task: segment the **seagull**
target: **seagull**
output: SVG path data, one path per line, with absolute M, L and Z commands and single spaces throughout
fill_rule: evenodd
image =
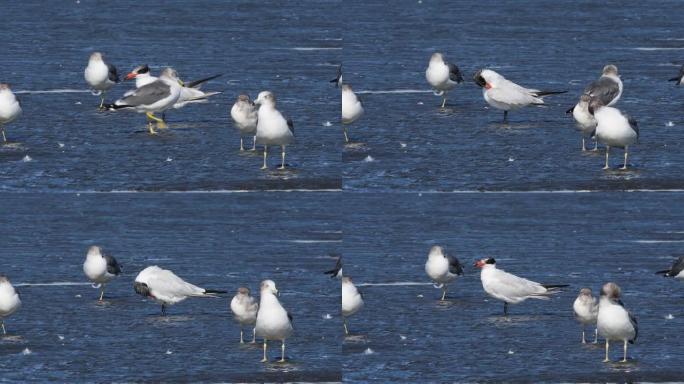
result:
M 684 64 L 680 69 L 678 76 L 670 79 L 667 81 L 675 82 L 675 85 L 680 85 L 684 84 Z
M 445 107 L 448 92 L 464 81 L 462 74 L 458 67 L 454 64 L 447 61 L 442 53 L 436 52 L 431 55 L 428 67 L 425 72 L 426 79 L 434 90 L 435 95 L 443 97 L 443 102 L 441 108 Z
M 102 53 L 98 52 L 93 52 L 90 56 L 89 61 L 84 73 L 84 78 L 96 95 L 101 95 L 101 103 L 99 107 L 102 110 L 104 106 L 105 93 L 120 81 L 117 73 L 117 69 L 112 65 L 106 62 Z
M 285 146 L 294 142 L 294 127 L 291 119 L 286 119 L 276 108 L 276 100 L 274 94 L 269 91 L 261 91 L 254 103 L 259 106 L 258 111 L 258 118 L 256 136 L 256 143 L 264 146 L 264 161 L 261 169 L 267 169 L 267 147 L 270 145 L 280 145 L 282 150 L 281 154 L 282 158 L 280 170 L 285 168 Z
M 250 296 L 250 289 L 243 287 L 239 287 L 235 296 L 231 299 L 230 307 L 235 319 L 240 325 L 240 343 L 244 344 L 243 335 L 243 326 L 254 326 L 256 322 L 257 314 L 259 306 L 254 297 Z M 256 329 L 253 327 L 253 338 L 252 343 L 256 343 Z
M 482 269 L 481 276 L 481 281 L 484 289 L 487 294 L 496 299 L 504 301 L 504 316 L 508 316 L 508 304 L 516 304 L 531 298 L 538 299 L 548 300 L 550 295 L 560 293 L 560 289 L 569 285 L 546 285 L 535 282 L 519 277 L 496 268 L 496 262 L 494 258 L 480 259 L 473 265 Z
M 0 274 L 0 325 L 5 336 L 7 334 L 4 323 L 4 318 L 9 316 L 19 309 L 21 302 L 19 295 L 6 276 Z
M 264 339 L 263 348 L 264 353 L 262 362 L 267 362 L 267 340 L 281 340 L 281 357 L 280 362 L 285 362 L 285 340 L 293 333 L 292 320 L 292 315 L 283 308 L 278 299 L 278 291 L 275 284 L 272 280 L 263 280 L 260 286 L 260 299 L 259 308 L 256 319 L 256 334 Z
M 665 277 L 672 277 L 678 280 L 684 281 L 684 256 L 680 256 L 672 265 L 670 269 L 656 272 L 656 274 L 661 274 Z
M 592 294 L 592 290 L 589 288 L 582 288 L 579 294 L 573 304 L 573 308 L 576 320 L 582 325 L 582 344 L 586 344 L 585 333 L 585 327 L 588 325 L 595 325 L 597 320 L 598 312 L 598 301 Z M 595 335 L 594 344 L 598 343 L 598 329 L 595 329 Z
M 572 113 L 573 117 L 577 123 L 577 128 L 580 132 L 582 136 L 582 151 L 586 151 L 585 141 L 586 137 L 594 137 L 594 135 L 597 123 L 595 118 L 588 110 L 591 99 L 591 95 L 583 94 L 575 106 L 565 112 L 569 114 Z M 598 151 L 598 141 L 595 140 L 595 146 L 593 151 Z
M 342 278 L 342 257 L 338 255 L 335 267 L 331 270 L 323 272 L 326 274 L 332 275 L 330 277 L 334 279 L 335 278 Z
M 621 290 L 617 284 L 609 282 L 602 287 L 599 305 L 597 324 L 598 333 L 605 338 L 606 342 L 605 347 L 605 358 L 604 362 L 610 362 L 609 355 L 609 343 L 611 340 L 618 341 L 623 341 L 623 358 L 622 362 L 627 362 L 627 346 L 628 342 L 633 344 L 636 340 L 638 335 L 638 327 L 636 318 L 624 308 L 624 305 L 620 299 Z
M 84 272 L 88 279 L 101 287 L 101 293 L 98 301 L 102 301 L 104 296 L 105 285 L 119 275 L 123 271 L 115 258 L 111 256 L 103 254 L 100 247 L 96 246 L 89 247 L 83 267 Z
M 638 142 L 639 134 L 639 128 L 636 120 L 627 115 L 622 113 L 618 108 L 603 106 L 598 99 L 592 99 L 588 109 L 590 114 L 596 119 L 597 123 L 595 134 L 597 141 L 606 145 L 605 165 L 603 169 L 609 169 L 609 155 L 610 147 L 617 147 L 624 148 L 624 163 L 622 169 L 627 169 L 628 155 L 628 146 Z
M 250 99 L 248 95 L 240 94 L 232 107 L 230 112 L 235 126 L 240 132 L 240 151 L 244 151 L 243 142 L 243 136 L 253 136 L 253 146 L 252 151 L 256 151 L 256 135 L 255 135 L 257 127 L 258 111 L 256 106 Z
M 179 99 L 181 92 L 181 86 L 176 71 L 171 68 L 166 68 L 162 72 L 159 78 L 155 81 L 135 90 L 131 93 L 118 100 L 113 104 L 107 106 L 107 108 L 114 110 L 125 108 L 130 108 L 134 109 L 138 112 L 145 112 L 148 119 L 148 127 L 150 134 L 157 134 L 152 125 L 152 121 L 157 121 L 157 128 L 166 128 L 167 126 L 163 120 L 154 115 L 155 112 L 162 112 L 172 107 Z
M 608 106 L 612 106 L 620 99 L 623 89 L 623 84 L 618 74 L 618 68 L 614 65 L 610 64 L 603 67 L 602 75 L 599 79 L 591 83 L 585 88 L 584 93 L 585 95 L 589 95 L 592 99 L 598 99 L 602 105 Z
M 342 108 L 342 121 L 345 140 L 348 144 L 349 140 L 347 133 L 346 125 L 351 124 L 363 115 L 364 109 L 361 100 L 353 91 L 351 85 L 347 84 L 342 84 L 342 96 L 341 100 Z
M 336 78 L 332 80 L 330 80 L 330 83 L 334 83 L 336 87 L 340 87 L 338 86 L 342 85 L 342 65 L 340 64 L 337 68 Z
M 475 74 L 474 79 L 475 83 L 483 89 L 483 96 L 486 102 L 491 106 L 497 109 L 504 110 L 504 117 L 503 122 L 507 123 L 507 115 L 509 110 L 514 110 L 531 105 L 539 106 L 544 104 L 543 96 L 566 93 L 568 91 L 544 91 L 525 88 L 508 80 L 501 75 L 494 71 L 489 69 L 481 69 Z
M 18 100 L 10 88 L 10 85 L 5 83 L 0 83 L 0 131 L 2 134 L 3 142 L 6 143 L 7 141 L 4 129 L 5 124 L 7 124 L 13 121 L 21 115 L 22 109 Z
M 166 315 L 166 306 L 175 304 L 184 300 L 190 297 L 213 298 L 219 298 L 218 294 L 226 293 L 226 291 L 210 290 L 198 287 L 185 281 L 173 273 L 172 271 L 163 269 L 157 266 L 149 266 L 140 272 L 137 276 L 134 283 L 134 291 L 144 297 L 150 297 L 161 304 L 162 315 Z
M 446 254 L 441 246 L 436 245 L 431 247 L 429 252 L 427 261 L 425 265 L 425 270 L 427 274 L 434 283 L 436 288 L 442 288 L 443 294 L 441 300 L 445 300 L 448 284 L 454 281 L 458 276 L 463 275 L 463 267 L 456 257 Z
M 355 314 L 364 306 L 364 302 L 362 294 L 353 283 L 351 277 L 345 276 L 342 279 L 342 312 L 344 329 L 346 335 L 349 335 L 347 320 L 347 318 Z

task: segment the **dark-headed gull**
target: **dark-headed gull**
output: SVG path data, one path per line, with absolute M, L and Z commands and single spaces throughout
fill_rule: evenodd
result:
M 475 83 L 482 88 L 485 101 L 491 106 L 497 109 L 504 111 L 504 123 L 507 122 L 508 111 L 517 109 L 532 105 L 537 106 L 544 104 L 543 97 L 551 95 L 564 93 L 568 91 L 545 91 L 534 89 L 529 89 L 512 82 L 493 70 L 487 69 L 480 69 L 474 76 Z
M 463 267 L 457 258 L 447 254 L 441 246 L 434 245 L 430 250 L 425 266 L 425 270 L 430 279 L 434 282 L 436 288 L 441 288 L 443 292 L 441 300 L 445 300 L 448 285 L 456 279 L 458 275 L 463 275 Z
M 121 267 L 115 258 L 109 255 L 103 254 L 101 248 L 97 246 L 90 246 L 87 252 L 86 259 L 83 265 L 83 269 L 86 276 L 91 282 L 100 286 L 102 290 L 98 301 L 102 301 L 104 296 L 105 285 L 116 277 L 122 272 Z
M 672 277 L 678 280 L 684 281 L 684 256 L 680 256 L 677 260 L 675 260 L 670 269 L 656 272 L 657 274 L 661 274 L 665 277 Z
M 598 142 L 606 145 L 605 165 L 603 169 L 609 169 L 609 153 L 611 147 L 615 147 L 624 148 L 624 161 L 622 169 L 627 169 L 628 160 L 629 146 L 637 142 L 639 137 L 639 128 L 636 120 L 621 112 L 618 108 L 603 106 L 600 100 L 596 99 L 592 99 L 589 106 L 589 112 L 593 115 L 597 122 L 595 136 Z
M 267 169 L 267 149 L 269 145 L 277 145 L 281 146 L 281 165 L 279 169 L 285 169 L 286 146 L 294 142 L 294 128 L 292 120 L 285 118 L 276 108 L 276 99 L 273 93 L 269 91 L 261 91 L 254 103 L 258 106 L 258 118 L 256 136 L 256 143 L 264 146 L 263 163 L 262 169 Z
M 462 74 L 458 67 L 454 64 L 447 61 L 442 53 L 436 52 L 432 54 L 428 66 L 425 72 L 426 79 L 435 92 L 435 95 L 443 97 L 443 102 L 441 108 L 445 107 L 448 92 L 464 81 Z
M 166 315 L 166 306 L 178 303 L 190 297 L 209 298 L 219 298 L 218 294 L 225 293 L 227 291 L 211 290 L 201 288 L 185 281 L 173 273 L 172 271 L 163 269 L 157 266 L 149 266 L 140 272 L 137 276 L 134 283 L 134 291 L 144 297 L 149 297 L 153 299 L 161 305 L 162 314 Z
M 101 110 L 104 105 L 105 93 L 115 85 L 119 80 L 116 67 L 106 62 L 102 53 L 98 52 L 93 52 L 90 56 L 89 61 L 84 73 L 85 80 L 93 91 L 101 96 L 101 103 L 99 107 Z
M 257 314 L 259 306 L 254 297 L 251 296 L 249 288 L 240 287 L 230 303 L 230 307 L 235 319 L 240 325 L 240 343 L 244 344 L 243 335 L 243 326 L 254 326 L 256 322 Z M 252 343 L 256 343 L 256 329 L 253 327 L 253 338 Z
M 548 300 L 550 295 L 555 294 L 560 292 L 560 288 L 568 286 L 566 285 L 548 285 L 542 284 L 522 278 L 506 272 L 497 268 L 495 259 L 491 258 L 479 260 L 473 265 L 482 269 L 481 274 L 481 282 L 486 293 L 492 297 L 499 300 L 504 301 L 504 315 L 508 316 L 508 304 L 516 304 L 531 298 L 538 299 Z
M 342 309 L 343 323 L 345 334 L 349 334 L 347 318 L 358 312 L 364 305 L 363 297 L 361 293 L 352 281 L 351 277 L 343 276 L 342 279 Z
M 0 325 L 2 328 L 3 334 L 7 334 L 4 323 L 4 319 L 14 313 L 21 305 L 21 301 L 19 295 L 6 276 L 0 274 Z
M 251 101 L 249 96 L 244 94 L 240 94 L 231 109 L 230 114 L 235 126 L 238 130 L 240 135 L 240 151 L 244 151 L 243 142 L 243 136 L 251 136 L 253 139 L 253 144 L 252 151 L 256 150 L 256 134 L 258 115 L 258 111 L 256 105 Z
M 22 109 L 18 100 L 10 88 L 10 85 L 5 83 L 0 83 L 0 131 L 2 134 L 3 142 L 7 143 L 4 127 L 7 124 L 13 121 L 21 115 Z
M 351 85 L 347 84 L 342 84 L 342 96 L 341 100 L 342 108 L 342 116 L 341 121 L 343 125 L 343 131 L 345 139 L 345 142 L 349 142 L 346 125 L 351 124 L 363 115 L 364 109 L 361 100 L 353 91 Z
M 623 358 L 622 362 L 627 362 L 627 345 L 636 341 L 638 334 L 638 325 L 635 317 L 625 309 L 620 297 L 622 292 L 617 284 L 609 282 L 602 287 L 599 303 L 599 308 L 597 320 L 597 328 L 600 335 L 605 338 L 605 357 L 604 362 L 609 362 L 609 341 L 623 341 Z
M 293 333 L 292 318 L 291 314 L 284 309 L 277 297 L 278 293 L 275 283 L 271 280 L 263 280 L 260 286 L 260 301 L 256 321 L 255 331 L 257 336 L 262 337 L 264 341 L 263 346 L 263 357 L 262 362 L 268 362 L 267 349 L 267 344 L 268 340 L 281 340 L 281 357 L 280 362 L 285 362 L 285 340 Z
M 592 294 L 592 290 L 589 288 L 582 288 L 579 294 L 573 304 L 573 309 L 575 317 L 582 327 L 582 343 L 586 344 L 585 333 L 585 327 L 589 325 L 595 325 L 597 320 L 598 312 L 598 301 Z M 595 334 L 594 343 L 598 343 L 598 330 L 595 328 Z

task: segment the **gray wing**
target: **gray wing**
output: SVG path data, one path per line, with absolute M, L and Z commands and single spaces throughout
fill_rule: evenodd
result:
M 670 277 L 671 276 L 676 276 L 684 270 L 684 256 L 680 256 L 673 264 L 669 272 Z
M 113 82 L 118 83 L 120 82 L 116 67 L 112 65 L 107 63 L 108 71 L 108 76 L 109 80 Z
M 449 272 L 453 274 L 459 275 L 463 275 L 463 266 L 462 266 L 457 258 L 453 256 L 448 255 L 447 257 L 449 261 Z
M 608 105 L 619 93 L 619 85 L 613 80 L 607 77 L 602 77 L 597 80 L 591 83 L 585 88 L 584 93 L 594 98 L 599 100 L 603 105 Z
M 149 105 L 167 97 L 170 95 L 170 86 L 163 82 L 158 80 L 135 90 L 132 94 L 121 99 L 116 104 L 130 106 Z
M 462 83 L 464 81 L 463 78 L 462 74 L 458 67 L 454 64 L 452 63 L 448 63 L 450 80 L 458 83 Z
M 107 263 L 107 272 L 114 275 L 119 275 L 122 271 L 121 266 L 114 257 L 107 255 L 104 256 L 104 257 Z

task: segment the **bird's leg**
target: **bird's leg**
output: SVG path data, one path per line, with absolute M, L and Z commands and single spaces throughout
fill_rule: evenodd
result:
M 596 327 L 595 332 L 595 338 L 593 344 L 597 344 L 598 342 L 598 330 Z
M 343 318 L 343 323 L 345 334 L 345 335 L 349 335 L 348 326 L 347 327 L 347 322 L 346 318 Z
M 605 358 L 603 362 L 610 362 L 609 355 L 609 341 L 610 340 L 606 339 L 605 350 Z
M 582 329 L 582 344 L 586 344 L 585 335 L 585 331 L 586 330 Z
M 158 133 L 154 130 L 152 121 L 153 121 L 155 117 L 149 112 L 146 113 L 146 114 L 148 121 L 148 129 L 150 134 L 153 135 L 157 134 Z
M 625 170 L 627 169 L 628 157 L 628 146 L 625 146 L 624 160 L 623 167 L 621 169 Z
M 623 358 L 621 362 L 626 363 L 627 361 L 627 357 L 628 341 L 626 340 L 624 340 L 623 351 Z
M 448 286 L 444 285 L 443 290 L 443 294 L 441 300 L 442 301 L 444 301 L 446 296 L 447 288 L 447 287 Z
M 343 131 L 345 139 L 345 142 L 348 143 L 349 143 L 349 140 L 347 131 L 345 126 L 343 126 Z
M 3 142 L 6 143 L 7 141 L 5 134 L 4 127 L 3 125 L 0 125 L 0 132 L 2 132 Z
M 266 362 L 268 361 L 267 354 L 267 339 L 264 339 L 263 348 L 263 360 L 262 358 L 261 362 Z
M 609 169 L 609 154 L 610 146 L 606 146 L 605 164 L 605 165 L 603 169 Z
M 445 108 L 446 100 L 446 91 L 443 97 L 443 102 L 441 106 L 442 110 L 443 109 Z
M 241 152 L 244 151 L 243 143 L 243 139 L 244 138 L 240 137 L 240 150 Z
M 508 111 L 504 111 L 504 114 L 503 123 L 507 123 L 508 121 L 507 117 L 508 113 Z
M 244 344 L 243 335 L 243 329 L 241 325 L 240 330 L 240 344 Z
M 595 144 L 593 151 L 598 151 L 598 140 L 594 139 L 596 140 L 594 140 Z
M 264 145 L 263 160 L 263 167 L 262 165 L 261 169 L 267 169 L 267 145 Z
M 278 168 L 281 169 L 285 169 L 285 155 L 286 157 L 285 147 L 287 146 L 283 145 L 281 147 L 281 167 Z
M 253 144 L 252 151 L 256 151 L 256 136 L 257 135 L 253 136 Z
M 0 320 L 0 324 L 2 328 L 3 334 L 4 335 L 6 335 L 7 334 L 4 323 L 4 320 Z
M 584 136 L 583 138 L 582 136 L 582 150 L 583 152 L 586 151 L 585 140 Z
M 104 90 L 101 94 L 101 102 L 99 106 L 99 110 L 103 110 L 104 108 L 105 94 Z
M 282 340 L 281 349 L 281 359 L 278 361 L 282 363 L 285 362 L 285 339 Z
M 254 344 L 256 343 L 256 330 L 257 329 L 253 328 L 253 339 L 251 343 Z
M 504 316 L 508 316 L 508 304 L 506 301 L 504 304 Z
M 165 316 L 166 316 L 166 311 L 165 304 L 162 304 L 161 307 L 162 315 Z
M 101 294 L 99 300 L 101 303 L 103 300 L 105 286 L 103 283 L 101 289 Z

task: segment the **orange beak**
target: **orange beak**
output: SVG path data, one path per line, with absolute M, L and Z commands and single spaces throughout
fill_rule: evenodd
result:
M 134 79 L 137 75 L 136 73 L 131 72 L 126 75 L 125 80 L 130 80 Z

